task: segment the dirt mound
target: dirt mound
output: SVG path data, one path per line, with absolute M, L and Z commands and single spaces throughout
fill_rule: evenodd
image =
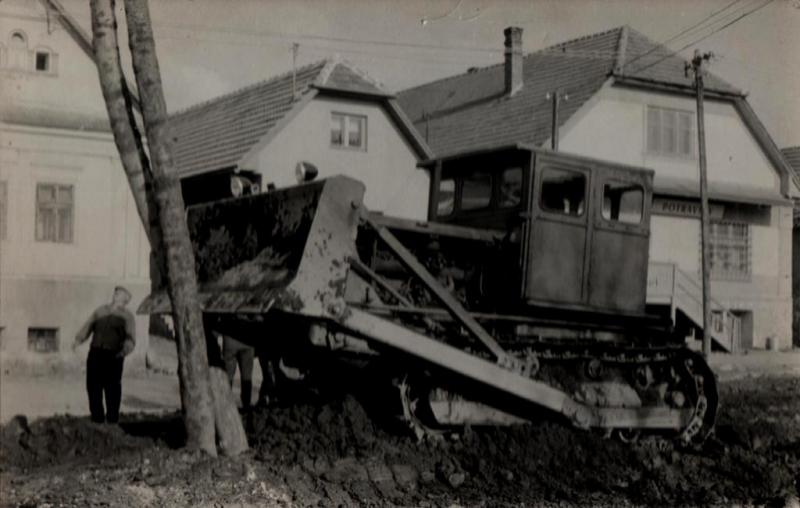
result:
M 638 505 L 683 505 L 748 503 L 780 505 L 797 496 L 800 473 L 800 378 L 762 378 L 722 384 L 720 420 L 716 435 L 700 450 L 677 449 L 663 441 L 650 439 L 631 446 L 549 422 L 506 428 L 474 428 L 438 441 L 415 442 L 411 437 L 365 411 L 358 398 L 343 394 L 254 411 L 247 422 L 252 451 L 241 458 L 216 460 L 175 450 L 183 438 L 178 414 L 165 417 L 126 415 L 120 428 L 97 427 L 84 418 L 56 417 L 28 424 L 18 418 L 0 429 L 3 474 L 0 486 L 18 503 L 63 501 L 74 503 L 197 505 L 220 502 L 302 506 L 358 505 L 445 506 L 455 503 L 467 505 L 553 504 Z
M 118 426 L 93 424 L 88 418 L 80 418 L 69 416 L 60 416 L 37 420 L 30 425 L 24 416 L 18 415 L 0 429 L 0 464 L 11 464 L 20 468 L 36 468 L 65 463 L 83 464 L 137 449 L 145 449 L 153 446 L 153 439 L 131 435 Z

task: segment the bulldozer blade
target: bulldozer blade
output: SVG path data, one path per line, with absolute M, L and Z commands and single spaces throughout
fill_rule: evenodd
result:
M 356 180 L 341 176 L 250 197 L 227 200 L 191 207 L 187 213 L 187 222 L 194 250 L 201 305 L 204 311 L 215 313 L 262 314 L 273 309 L 318 317 L 324 315 L 324 305 L 343 299 L 349 266 L 348 258 L 356 256 L 355 238 L 365 186 Z M 171 313 L 171 303 L 164 287 L 141 302 L 138 313 Z

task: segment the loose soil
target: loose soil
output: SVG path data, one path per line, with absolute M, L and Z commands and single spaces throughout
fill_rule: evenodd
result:
M 699 450 L 678 449 L 654 439 L 628 445 L 550 422 L 505 428 L 474 428 L 441 440 L 418 443 L 399 427 L 366 412 L 358 398 L 344 393 L 308 396 L 293 404 L 255 410 L 246 421 L 252 450 L 240 457 L 214 459 L 179 449 L 184 436 L 179 415 L 126 414 L 119 426 L 96 425 L 83 418 L 60 416 L 28 422 L 19 416 L 0 428 L 0 503 L 4 506 L 390 506 L 561 506 L 565 505 L 636 506 L 757 504 L 775 506 L 797 503 L 800 472 L 800 376 L 743 378 L 720 384 L 722 405 L 716 434 Z

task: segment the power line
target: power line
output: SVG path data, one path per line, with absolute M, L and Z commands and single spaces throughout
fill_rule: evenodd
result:
M 724 7 L 710 14 L 698 22 L 684 29 L 678 33 L 660 43 L 661 46 L 665 46 L 687 34 L 714 17 L 741 1 L 742 0 L 734 0 Z M 657 45 L 646 52 L 634 58 L 629 62 L 625 65 L 630 65 L 656 51 L 660 47 Z
M 154 28 L 174 28 L 184 30 L 214 32 L 238 35 L 246 35 L 264 37 L 272 37 L 291 40 L 302 39 L 316 40 L 354 44 L 368 44 L 391 47 L 403 47 L 423 49 L 492 53 L 496 54 L 504 52 L 495 48 L 489 48 L 454 46 L 419 43 L 401 42 L 378 40 L 360 40 L 341 37 L 326 36 L 309 34 L 251 30 L 245 29 L 231 29 L 211 27 L 206 25 L 176 24 L 154 24 Z
M 755 8 L 737 17 L 733 20 L 716 29 L 704 36 L 685 45 L 673 53 L 666 55 L 652 63 L 642 68 L 635 71 L 636 73 L 640 73 L 660 63 L 670 57 L 675 55 L 704 40 L 732 25 L 750 15 L 756 12 L 775 0 L 767 0 L 767 1 Z
M 466 60 L 453 57 L 444 57 L 437 59 L 425 57 L 394 54 L 377 53 L 362 49 L 322 46 L 304 43 L 301 48 L 313 48 L 330 53 L 340 53 L 365 55 L 375 57 L 430 63 L 459 64 L 474 66 L 477 62 L 473 59 Z M 228 39 L 224 39 L 203 37 L 192 34 L 183 36 L 179 35 L 158 33 L 158 39 L 189 40 L 224 44 L 249 47 L 256 47 L 273 46 L 289 49 L 292 43 L 257 41 L 239 41 Z M 551 55 L 570 58 L 607 60 L 615 58 L 617 52 L 590 50 L 564 50 L 557 48 L 546 48 L 529 54 L 528 56 L 543 55 Z M 480 63 L 480 66 L 490 66 L 496 63 Z
M 293 41 L 304 39 L 338 43 L 363 45 L 367 44 L 379 46 L 445 51 L 477 52 L 496 55 L 502 55 L 505 50 L 496 48 L 472 47 L 401 42 L 377 40 L 357 39 L 297 33 L 293 34 L 285 32 L 261 31 L 255 30 L 218 28 L 205 25 L 177 24 L 154 24 L 154 28 L 170 28 L 193 31 L 221 33 L 231 35 L 262 37 L 270 37 Z M 563 49 L 557 46 L 537 50 L 533 53 L 550 53 L 563 55 L 568 53 L 572 56 L 607 58 L 613 58 L 617 53 L 612 51 Z M 161 37 L 175 38 L 178 36 L 166 36 Z
M 334 48 L 309 44 L 301 44 L 301 50 L 306 49 L 314 49 L 316 53 L 323 54 L 342 53 L 368 56 L 376 58 L 387 59 L 411 61 L 419 63 L 444 64 L 470 66 L 475 64 L 475 60 L 469 60 L 449 58 L 428 58 L 395 54 L 389 55 L 354 49 Z M 187 40 L 250 47 L 264 47 L 268 46 L 279 47 L 288 50 L 292 47 L 291 43 L 277 42 L 248 42 L 199 37 L 198 36 L 158 35 L 158 39 Z

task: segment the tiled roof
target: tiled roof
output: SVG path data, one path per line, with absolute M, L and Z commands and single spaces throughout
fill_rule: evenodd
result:
M 693 77 L 691 73 L 687 74 L 685 68 L 686 60 L 666 47 L 651 40 L 641 33 L 629 27 L 619 28 L 620 33 L 627 31 L 625 43 L 625 50 L 622 59 L 622 68 L 616 70 L 615 74 L 630 78 L 686 87 L 693 87 Z M 704 78 L 704 85 L 707 90 L 712 91 L 741 95 L 741 91 L 711 73 L 705 73 Z
M 443 156 L 471 149 L 504 145 L 519 142 L 541 144 L 551 137 L 551 103 L 547 95 L 557 89 L 569 96 L 559 106 L 559 121 L 562 126 L 613 75 L 630 80 L 645 82 L 657 81 L 670 86 L 691 86 L 691 80 L 684 76 L 684 60 L 631 28 L 621 27 L 566 42 L 523 56 L 523 88 L 511 97 L 504 94 L 504 65 L 499 64 L 436 81 L 403 91 L 397 96 L 401 105 L 436 155 Z M 713 75 L 707 75 L 705 82 L 708 89 L 726 93 L 740 94 L 738 90 Z
M 343 62 L 323 61 L 300 68 L 296 72 L 293 91 L 293 76 L 290 72 L 191 107 L 170 116 L 170 126 L 173 143 L 173 158 L 179 176 L 237 167 L 243 157 L 299 102 L 309 93 L 315 93 L 317 88 L 333 91 L 380 97 L 392 96 L 377 84 Z

